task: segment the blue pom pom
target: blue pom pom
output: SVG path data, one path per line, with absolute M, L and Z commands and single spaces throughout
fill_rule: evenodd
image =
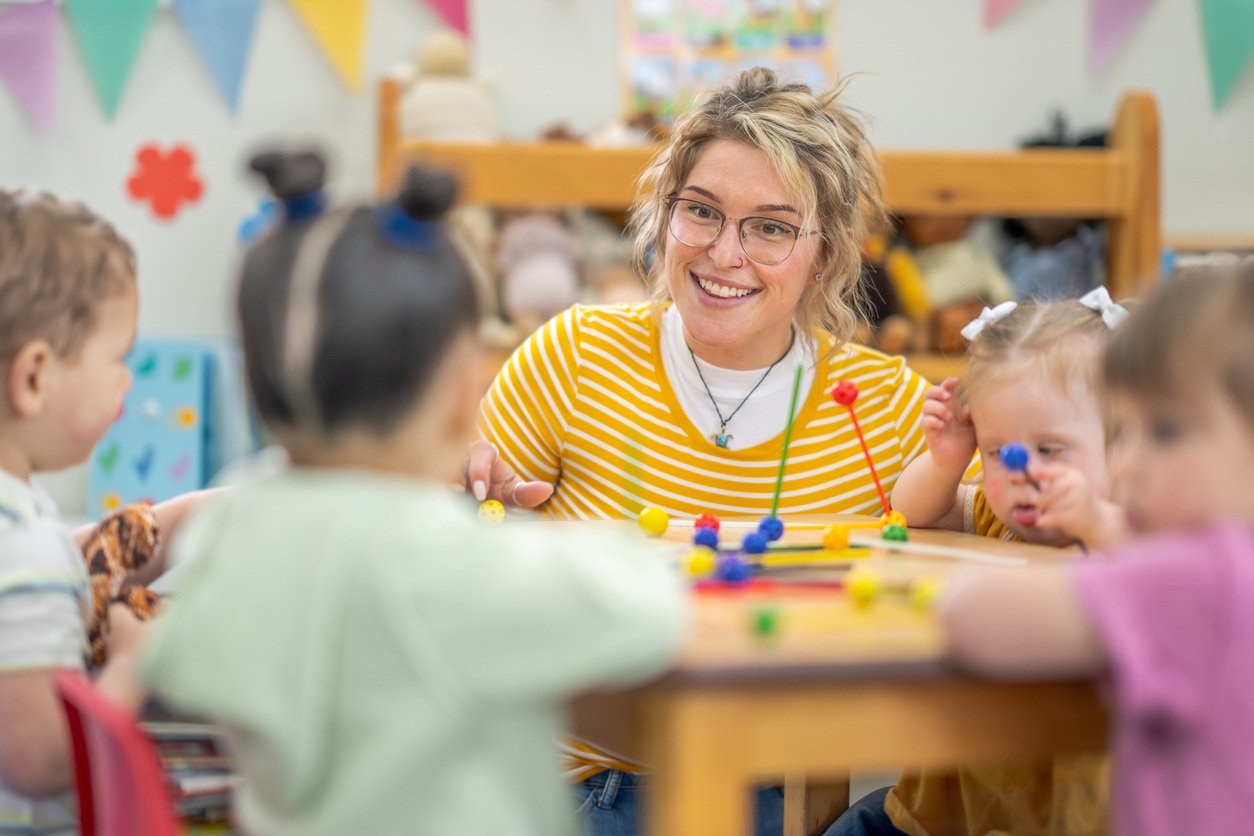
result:
M 1002 464 L 1011 471 L 1022 471 L 1027 469 L 1029 458 L 1028 449 L 1021 443 L 1009 443 L 1000 447 L 999 454 Z
M 745 536 L 742 542 L 742 550 L 748 554 L 760 554 L 765 552 L 767 547 L 768 541 L 765 535 L 759 532 L 751 532 Z
M 775 541 L 780 539 L 784 531 L 784 524 L 779 518 L 772 516 L 766 516 L 761 520 L 758 531 L 770 541 Z
M 751 567 L 734 554 L 729 554 L 722 557 L 717 564 L 716 577 L 723 582 L 732 583 L 743 583 L 749 580 L 752 574 Z
M 693 544 L 699 546 L 705 546 L 717 550 L 719 542 L 718 532 L 714 529 L 709 527 L 697 527 L 693 537 Z

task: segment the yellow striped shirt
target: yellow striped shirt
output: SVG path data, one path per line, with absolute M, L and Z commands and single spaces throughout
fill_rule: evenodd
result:
M 779 436 L 745 449 L 720 449 L 694 426 L 680 406 L 663 369 L 660 354 L 660 330 L 647 305 L 602 307 L 576 306 L 559 315 L 531 336 L 512 356 L 485 397 L 480 416 L 480 431 L 524 478 L 556 484 L 555 494 L 541 510 L 556 518 L 596 519 L 633 517 L 643 506 L 658 506 L 674 516 L 691 517 L 706 511 L 721 515 L 758 515 L 770 511 L 783 441 L 783 401 Z M 880 503 L 847 409 L 832 402 L 829 389 L 843 378 L 856 382 L 860 393 L 854 408 L 886 494 L 906 464 L 925 448 L 919 421 L 926 382 L 905 365 L 904 360 L 850 344 L 836 348 L 833 339 L 816 331 L 818 369 L 794 425 L 780 501 L 780 513 L 879 513 Z
M 762 444 L 740 450 L 719 448 L 693 425 L 678 403 L 661 362 L 660 329 L 647 304 L 609 307 L 575 306 L 548 322 L 516 350 L 481 404 L 480 431 L 524 479 L 553 482 L 556 492 L 540 510 L 557 519 L 631 518 L 644 506 L 658 506 L 674 516 L 765 514 L 770 510 L 779 464 L 787 403 L 780 403 L 780 435 Z M 850 344 L 837 348 L 832 337 L 816 331 L 818 369 L 794 424 L 778 513 L 879 513 L 882 507 L 847 409 L 834 403 L 828 392 L 842 378 L 856 382 L 860 394 L 854 408 L 886 494 L 907 464 L 925 448 L 919 422 L 926 382 L 908 368 L 903 360 Z M 582 740 L 568 739 L 561 748 L 566 777 L 575 782 L 611 768 L 638 773 L 641 765 Z

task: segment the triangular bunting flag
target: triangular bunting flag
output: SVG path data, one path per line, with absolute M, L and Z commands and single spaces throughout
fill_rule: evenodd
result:
M 30 5 L 12 7 L 0 13 L 0 76 L 6 80 L 15 97 L 40 132 L 46 135 L 52 131 L 54 112 L 54 92 L 56 72 L 55 34 L 57 21 L 56 0 L 41 0 Z
M 1209 70 L 1213 106 L 1217 111 L 1224 104 L 1254 54 L 1254 0 L 1202 0 L 1200 4 Z
M 1153 0 L 1091 0 L 1091 25 L 1090 58 L 1092 67 L 1099 71 L 1106 69 L 1115 54 L 1124 42 Z
M 368 0 L 290 0 L 291 4 L 339 73 L 351 89 L 360 91 L 362 84 L 362 68 L 366 13 Z
M 240 91 L 261 0 L 174 0 L 174 6 L 219 89 L 225 98 L 232 113 L 237 112 Z
M 1017 0 L 985 0 L 984 17 L 984 24 L 986 28 L 991 28 L 995 26 L 1009 9 L 1014 6 Z
M 106 114 L 110 119 L 114 115 L 143 37 L 151 23 L 157 0 L 62 0 L 71 25 L 78 40 Z
M 436 11 L 449 26 L 469 37 L 469 26 L 467 4 L 469 0 L 427 0 L 431 8 Z M 1000 0 L 1000 2 L 1014 2 L 1014 0 Z

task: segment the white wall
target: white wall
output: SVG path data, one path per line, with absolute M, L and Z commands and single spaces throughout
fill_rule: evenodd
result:
M 440 22 L 421 0 L 373 0 L 368 24 L 367 90 L 355 96 L 343 87 L 284 1 L 264 0 L 237 117 L 229 114 L 172 11 L 159 11 L 113 123 L 105 120 L 72 35 L 63 24 L 59 40 L 56 132 L 46 139 L 35 132 L 7 91 L 0 92 L 0 183 L 43 187 L 83 198 L 134 237 L 141 263 L 142 331 L 151 335 L 218 335 L 230 333 L 230 287 L 236 262 L 235 229 L 261 195 L 242 169 L 249 149 L 274 138 L 315 140 L 333 154 L 333 188 L 340 197 L 369 195 L 374 166 L 372 81 L 399 59 L 406 58 Z M 1087 66 L 1088 0 L 1025 0 L 991 33 L 981 26 L 982 0 L 839 0 L 839 66 L 858 75 L 849 96 L 870 116 L 875 141 L 883 147 L 1003 148 L 1044 127 L 1049 109 L 1060 106 L 1079 128 L 1108 122 L 1122 89 L 1145 86 L 1158 96 L 1164 129 L 1165 229 L 1170 233 L 1249 235 L 1254 231 L 1254 171 L 1247 152 L 1254 134 L 1254 78 L 1245 77 L 1222 114 L 1211 112 L 1196 0 L 1157 0 L 1107 72 L 1098 75 Z M 497 84 L 506 129 L 516 137 L 531 137 L 557 121 L 585 131 L 618 113 L 619 0 L 471 0 L 479 68 Z M 191 143 L 207 186 L 205 196 L 171 223 L 162 223 L 124 193 L 135 149 L 149 141 Z M 83 476 L 77 471 L 53 482 L 55 495 L 71 512 L 82 508 Z

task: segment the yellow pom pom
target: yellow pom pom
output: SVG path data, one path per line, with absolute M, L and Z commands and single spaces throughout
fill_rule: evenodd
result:
M 833 524 L 824 531 L 822 542 L 824 549 L 830 551 L 837 551 L 849 548 L 849 543 L 850 531 L 849 526 L 842 524 Z
M 903 514 L 895 510 L 881 516 L 881 529 L 890 525 L 896 525 L 906 529 L 907 521 Z
M 909 589 L 909 597 L 911 605 L 922 610 L 928 610 L 932 608 L 942 592 L 942 582 L 939 577 L 930 575 L 918 578 L 911 583 Z
M 649 537 L 659 537 L 667 531 L 669 524 L 669 517 L 663 510 L 655 507 L 646 507 L 640 513 L 637 519 L 639 527 Z
M 686 553 L 684 560 L 685 569 L 691 577 L 704 577 L 713 573 L 717 565 L 717 556 L 713 549 L 706 546 L 695 546 Z
M 494 500 L 486 500 L 478 507 L 478 516 L 479 520 L 490 525 L 498 525 L 504 520 L 505 514 L 505 509 L 501 502 Z
M 849 572 L 845 580 L 845 588 L 852 603 L 858 607 L 868 607 L 878 595 L 881 587 L 881 583 L 878 573 L 866 567 L 857 567 Z

